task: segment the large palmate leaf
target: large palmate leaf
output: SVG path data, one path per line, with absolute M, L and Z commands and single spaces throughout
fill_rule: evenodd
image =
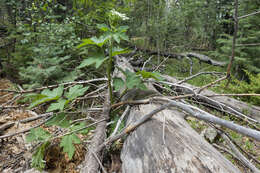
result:
M 46 89 L 41 92 L 41 94 L 36 94 L 34 97 L 33 95 L 34 99 L 31 104 L 30 107 L 31 108 L 40 104 L 50 101 L 54 100 L 58 100 L 62 95 L 64 87 L 63 86 L 59 86 L 59 87 L 52 90 Z
M 74 134 L 70 134 L 70 135 L 63 136 L 61 141 L 60 146 L 63 147 L 63 152 L 66 152 L 68 155 L 69 159 L 73 159 L 72 158 L 74 154 L 75 150 L 74 144 L 79 144 L 81 142 L 79 138 L 79 137 Z
M 108 59 L 108 57 L 105 57 L 105 55 L 101 53 L 94 55 L 90 57 L 89 57 L 81 62 L 81 63 L 78 67 L 78 68 L 82 68 L 90 65 L 95 64 L 95 67 L 98 68 L 102 65 L 104 61 Z

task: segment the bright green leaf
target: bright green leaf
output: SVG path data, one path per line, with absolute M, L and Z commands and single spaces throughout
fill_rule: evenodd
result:
M 111 29 L 105 24 L 97 24 L 97 28 L 105 32 Z
M 105 34 L 103 35 L 98 38 L 96 36 L 91 38 L 91 39 L 95 44 L 96 45 L 100 47 L 102 47 L 109 39 L 110 38 L 112 37 L 112 34 Z
M 84 122 L 80 122 L 82 123 L 75 124 L 70 127 L 70 131 L 77 131 L 76 134 L 77 133 L 86 134 L 90 131 L 88 130 L 93 128 L 83 128 L 86 127 L 86 123 Z M 83 129 L 81 130 L 78 129 Z M 78 131 L 76 130 L 80 130 Z
M 29 142 L 38 141 L 42 141 L 40 142 L 48 140 L 51 136 L 51 134 L 47 131 L 40 127 L 32 129 L 31 129 L 28 135 L 26 135 L 26 141 Z
M 129 37 L 124 33 L 120 33 L 119 36 L 122 40 L 129 41 Z
M 78 97 L 84 95 L 84 93 L 88 90 L 89 86 L 85 87 L 82 86 L 84 85 L 76 85 L 72 87 L 70 87 L 69 92 L 66 92 L 65 94 L 65 98 L 66 96 L 69 100 L 73 100 Z
M 124 87 L 124 81 L 120 78 L 114 78 L 113 81 L 113 86 L 115 87 L 115 91 L 120 91 L 121 88 Z
M 58 110 L 62 111 L 63 110 L 66 103 L 66 100 L 64 99 L 59 99 L 57 103 L 53 103 L 48 107 L 47 112 L 52 112 L 50 111 Z
M 40 104 L 50 101 L 59 99 L 62 95 L 64 87 L 62 85 L 57 88 L 53 89 L 52 91 L 48 89 L 43 90 L 41 93 L 42 94 L 37 95 L 40 97 L 36 97 L 35 100 L 33 100 L 29 108 L 31 108 Z
M 115 33 L 114 35 L 113 33 L 113 37 L 115 41 L 119 44 L 120 42 L 120 34 L 119 33 Z
M 143 82 L 142 81 L 141 77 L 137 75 L 135 75 L 137 74 L 128 70 L 125 71 L 126 75 L 126 85 L 128 89 L 137 88 L 139 88 L 145 90 L 147 89 Z
M 69 159 L 73 159 L 72 158 L 74 154 L 75 150 L 74 144 L 79 144 L 81 142 L 79 138 L 75 134 L 71 134 L 69 135 L 63 136 L 61 141 L 60 146 L 63 147 L 63 152 L 66 152 L 68 155 Z
M 44 124 L 47 126 L 49 126 L 54 125 L 59 126 L 63 128 L 67 128 L 71 125 L 70 124 L 69 120 L 68 120 L 66 115 L 63 113 L 58 113 L 60 114 L 56 115 L 51 119 Z
M 93 64 L 96 64 L 95 67 L 98 68 L 101 66 L 104 61 L 108 59 L 108 57 L 105 57 L 104 54 L 99 54 L 101 53 L 94 55 L 90 57 L 89 57 L 81 62 L 81 63 L 78 67 L 78 68 L 82 68 Z
M 121 55 L 119 54 L 129 53 L 129 50 L 118 47 L 114 47 L 112 50 L 112 56 Z
M 44 143 L 39 146 L 36 150 L 32 157 L 32 161 L 31 166 L 39 170 L 43 170 L 45 167 L 45 161 L 43 160 L 44 158 L 46 148 L 50 145 L 50 142 L 48 141 Z
M 117 30 L 120 32 L 125 32 L 130 28 L 127 26 L 120 26 Z
M 139 71 L 136 73 L 142 75 L 143 78 L 152 78 L 156 80 L 163 80 L 163 79 L 160 74 L 161 73 L 155 72 L 149 72 L 142 70 L 143 71 Z

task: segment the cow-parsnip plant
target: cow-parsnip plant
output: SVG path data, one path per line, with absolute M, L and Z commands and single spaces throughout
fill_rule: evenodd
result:
M 44 103 L 50 103 L 47 109 L 47 112 L 54 112 L 54 116 L 50 120 L 45 123 L 46 126 L 58 126 L 68 133 L 64 134 L 66 135 L 61 136 L 60 147 L 62 147 L 64 152 L 68 154 L 69 160 L 73 157 L 75 150 L 74 144 L 78 144 L 82 141 L 78 138 L 77 133 L 85 134 L 88 133 L 89 129 L 86 129 L 86 123 L 83 122 L 79 123 L 72 123 L 68 115 L 63 112 L 71 105 L 69 103 L 73 102 L 76 98 L 85 94 L 89 87 L 88 86 L 84 87 L 83 85 L 77 85 L 70 87 L 67 92 L 62 85 L 52 90 L 48 89 L 43 90 L 40 94 L 31 94 L 26 96 L 33 100 L 29 108 L 31 108 Z M 44 156 L 45 156 L 45 152 L 47 148 L 51 143 L 53 139 L 57 138 L 55 135 L 50 133 L 46 130 L 40 127 L 38 128 L 32 129 L 26 137 L 27 142 L 33 142 L 40 143 L 36 149 L 32 157 L 32 167 L 36 168 L 40 170 L 44 169 L 45 165 Z
M 129 27 L 127 26 L 119 26 L 119 22 L 123 20 L 127 20 L 129 18 L 124 14 L 120 13 L 113 9 L 109 12 L 108 16 L 109 16 L 108 24 L 102 23 L 104 24 L 98 24 L 97 27 L 102 33 L 102 35 L 98 37 L 95 36 L 90 38 L 85 39 L 81 40 L 84 41 L 77 47 L 79 48 L 83 47 L 87 47 L 88 51 L 88 56 L 81 63 L 78 67 L 79 68 L 83 68 L 90 65 L 95 65 L 96 68 L 99 68 L 102 64 L 106 64 L 106 73 L 108 79 L 108 83 L 109 93 L 111 97 L 110 99 L 111 103 L 113 102 L 112 93 L 111 75 L 111 71 L 113 67 L 113 57 L 120 54 L 126 53 L 129 51 L 128 50 L 120 47 L 119 44 L 120 44 L 122 40 L 127 41 L 129 41 L 129 37 L 125 34 Z

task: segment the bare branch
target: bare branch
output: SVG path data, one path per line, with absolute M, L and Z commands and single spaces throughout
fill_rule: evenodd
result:
M 246 157 L 241 153 L 240 152 L 228 137 L 223 133 L 221 133 L 221 137 L 225 140 L 235 154 L 244 165 L 245 165 L 255 173 L 260 173 L 260 172 Z
M 255 15 L 260 13 L 260 11 L 258 11 L 245 15 L 238 17 L 238 19 L 242 19 L 250 16 Z
M 216 124 L 218 124 L 220 125 L 228 128 L 242 134 L 253 138 L 259 141 L 260 141 L 260 132 L 252 129 L 246 128 L 229 121 L 216 117 L 196 107 L 178 102 L 169 99 L 163 98 L 158 98 L 158 100 L 170 102 L 168 104 L 170 103 L 170 106 L 175 106 L 187 112 L 192 116 L 199 119 Z
M 10 137 L 23 133 L 30 131 L 30 130 L 38 127 L 42 125 L 46 122 L 52 118 L 53 114 L 54 113 L 50 113 L 49 117 L 40 123 L 30 128 L 25 129 L 20 131 L 5 135 L 1 136 L 0 135 L 0 139 L 2 139 Z
M 43 87 L 30 90 L 21 91 L 11 90 L 4 89 L 0 89 L 0 92 L 7 92 L 18 93 L 22 94 L 26 93 L 30 93 L 43 90 L 46 89 L 55 88 L 61 85 L 67 85 L 82 84 L 87 84 L 87 83 L 89 84 L 94 82 L 103 81 L 107 81 L 107 78 L 97 78 L 99 79 L 95 79 L 84 81 L 80 81 L 70 82 L 62 83 L 60 84 L 47 86 Z
M 247 96 L 260 96 L 260 94 L 249 93 L 245 93 L 243 94 L 218 94 L 210 95 L 206 95 L 204 96 L 210 97 L 225 96 L 236 96 L 240 97 Z

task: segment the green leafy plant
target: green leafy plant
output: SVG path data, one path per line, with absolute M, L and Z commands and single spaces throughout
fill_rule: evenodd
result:
M 63 111 L 70 102 L 74 100 L 78 97 L 83 95 L 88 89 L 90 87 L 83 87 L 83 85 L 77 85 L 70 87 L 68 91 L 64 91 L 64 87 L 62 85 L 52 90 L 47 89 L 43 90 L 40 94 L 35 94 L 27 96 L 34 99 L 29 107 L 34 107 L 40 104 L 48 102 L 52 102 L 48 108 L 46 112 L 55 111 Z M 74 144 L 79 144 L 80 140 L 76 134 L 77 133 L 88 134 L 88 129 L 83 128 L 87 125 L 84 123 L 80 123 L 74 124 L 70 121 L 68 116 L 65 113 L 61 112 L 53 116 L 50 120 L 45 123 L 46 126 L 58 126 L 66 129 L 69 133 L 61 137 L 60 147 L 62 147 L 64 152 L 68 154 L 69 160 L 73 157 L 75 150 Z M 38 147 L 33 155 L 32 162 L 32 166 L 40 170 L 41 170 L 45 167 L 44 154 L 48 145 L 50 145 L 50 141 L 55 137 L 47 131 L 42 128 L 35 128 L 37 129 L 32 129 L 26 137 L 27 142 L 41 142 L 42 144 Z
M 103 34 L 99 37 L 95 36 L 87 39 L 82 39 L 83 43 L 82 43 L 77 47 L 79 48 L 83 47 L 83 46 L 88 48 L 88 52 L 89 56 L 84 60 L 81 63 L 78 67 L 78 68 L 82 68 L 90 65 L 95 64 L 95 67 L 98 68 L 107 61 L 107 65 L 106 70 L 107 68 L 108 85 L 111 98 L 111 104 L 113 101 L 112 95 L 111 72 L 112 68 L 113 57 L 120 54 L 127 53 L 128 51 L 127 49 L 123 49 L 115 44 L 120 44 L 121 40 L 129 41 L 128 37 L 126 33 L 128 26 L 117 26 L 117 22 L 121 19 L 122 20 L 128 19 L 125 15 L 113 10 L 109 13 L 109 26 L 106 24 L 98 24 L 97 27 Z
M 86 123 L 83 122 L 75 124 L 71 124 L 71 121 L 69 121 L 67 116 L 63 113 L 61 113 L 56 115 L 50 120 L 45 124 L 48 126 L 55 125 L 60 127 L 63 128 L 67 129 L 68 133 L 65 135 L 61 137 L 60 146 L 61 147 L 63 148 L 63 152 L 68 154 L 69 159 L 72 159 L 75 152 L 75 144 L 80 144 L 81 142 L 80 138 L 75 134 L 81 133 L 82 134 L 87 134 L 91 128 L 86 129 Z M 35 128 L 37 129 L 32 129 L 28 135 L 26 137 L 26 141 L 29 142 L 41 142 L 41 145 L 38 146 L 32 158 L 32 167 L 34 167 L 40 170 L 42 170 L 45 166 L 44 156 L 47 148 L 50 144 L 52 139 L 56 138 L 55 137 L 47 131 L 42 128 Z
M 27 96 L 33 98 L 33 100 L 30 106 L 30 108 L 34 107 L 40 104 L 51 101 L 55 101 L 54 103 L 50 104 L 50 105 L 47 110 L 47 112 L 50 112 L 56 110 L 63 110 L 66 105 L 68 105 L 68 103 L 80 96 L 81 96 L 87 91 L 89 87 L 88 86 L 84 87 L 82 86 L 84 85 L 76 85 L 70 88 L 68 92 L 66 91 L 65 93 L 64 91 L 64 87 L 62 85 L 52 90 L 47 89 L 43 90 L 40 94 L 32 94 Z M 64 98 L 63 96 L 63 92 L 64 94 Z

